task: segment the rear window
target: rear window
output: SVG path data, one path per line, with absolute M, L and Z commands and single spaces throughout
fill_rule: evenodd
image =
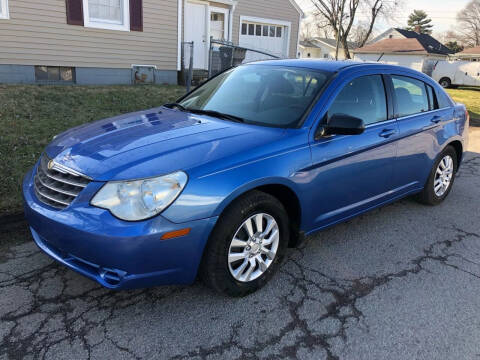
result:
M 444 108 L 452 106 L 453 101 L 449 98 L 449 97 L 443 90 L 439 90 L 438 92 L 437 90 L 437 98 L 439 109 Z
M 425 83 L 422 81 L 407 77 L 393 75 L 392 80 L 394 88 L 397 105 L 397 116 L 402 117 L 424 112 L 429 110 L 429 103 Z
M 429 110 L 434 110 L 439 108 L 437 99 L 435 93 L 433 89 L 430 85 L 425 84 L 427 90 L 429 103 Z

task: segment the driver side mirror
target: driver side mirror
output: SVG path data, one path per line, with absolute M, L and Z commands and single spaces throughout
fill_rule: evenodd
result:
M 315 139 L 318 139 L 324 136 L 333 135 L 358 135 L 364 133 L 365 127 L 363 120 L 349 115 L 343 114 L 334 114 L 329 120 L 327 124 L 320 125 L 318 129 L 316 134 Z

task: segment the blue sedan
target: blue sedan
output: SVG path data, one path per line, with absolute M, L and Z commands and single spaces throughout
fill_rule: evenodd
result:
M 279 267 L 288 246 L 295 246 L 307 235 L 409 195 L 428 205 L 440 204 L 450 192 L 467 145 L 468 115 L 464 105 L 454 103 L 439 85 L 423 74 L 403 67 L 367 63 L 289 60 L 249 63 L 221 73 L 174 103 L 81 126 L 57 135 L 24 180 L 23 189 L 25 212 L 35 242 L 45 252 L 61 263 L 109 288 L 120 289 L 170 284 L 190 284 L 199 276 L 213 289 L 234 296 L 243 296 L 262 287 Z

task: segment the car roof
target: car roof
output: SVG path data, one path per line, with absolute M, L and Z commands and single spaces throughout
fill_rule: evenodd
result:
M 384 69 L 387 68 L 393 70 L 411 71 L 411 69 L 400 66 L 378 63 L 360 62 L 349 60 L 335 61 L 331 60 L 313 59 L 289 59 L 260 61 L 249 63 L 250 64 L 272 65 L 277 66 L 287 66 L 318 70 L 322 70 L 336 72 L 346 68 L 380 68 Z

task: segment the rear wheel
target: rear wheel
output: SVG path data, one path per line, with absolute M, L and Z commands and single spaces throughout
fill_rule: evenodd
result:
M 451 87 L 451 80 L 449 78 L 445 77 L 441 79 L 440 79 L 439 83 L 443 88 L 447 88 Z
M 200 276 L 207 285 L 216 290 L 232 296 L 244 296 L 259 289 L 269 280 L 280 264 L 286 250 L 289 238 L 289 230 L 287 214 L 282 204 L 274 196 L 258 191 L 252 191 L 231 204 L 219 219 L 217 225 L 213 231 L 205 249 L 200 271 Z
M 427 182 L 423 190 L 418 196 L 418 200 L 424 204 L 433 205 L 439 204 L 441 202 L 447 197 L 453 185 L 455 178 L 457 167 L 457 155 L 455 150 L 452 146 L 448 146 L 444 150 L 438 157 L 435 162 Z

